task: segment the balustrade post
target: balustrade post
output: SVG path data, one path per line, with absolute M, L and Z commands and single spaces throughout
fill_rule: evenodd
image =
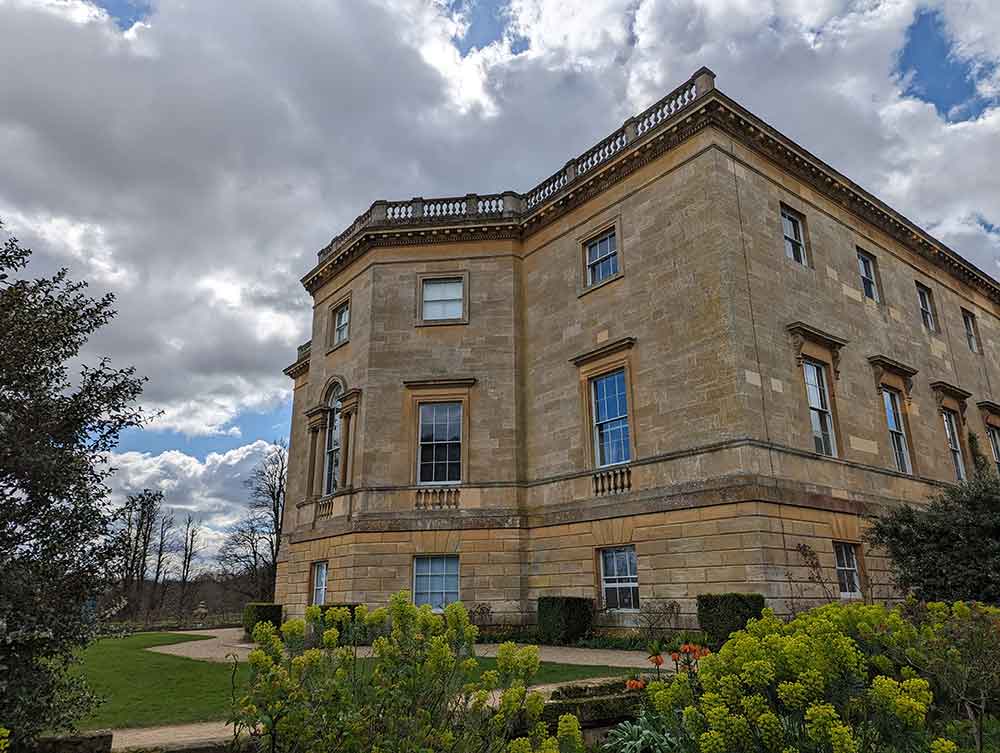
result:
M 411 211 L 411 217 L 415 219 L 424 217 L 424 201 L 422 197 L 415 197 L 410 201 Z
M 506 191 L 502 193 L 503 209 L 503 217 L 513 217 L 520 216 L 523 212 L 523 198 L 518 194 L 512 191 Z
M 716 74 L 707 67 L 701 67 L 693 76 L 695 87 L 695 96 L 699 97 L 707 93 L 715 88 L 715 80 Z
M 568 183 L 574 180 L 576 176 L 577 172 L 576 163 L 575 159 L 574 159 L 567 162 L 564 169 L 565 173 L 566 181 Z
M 384 200 L 377 200 L 372 205 L 370 212 L 371 222 L 374 224 L 384 223 L 387 219 L 387 210 L 388 202 Z
M 469 216 L 478 215 L 478 195 L 474 193 L 468 193 L 465 198 L 465 214 Z
M 626 143 L 630 143 L 635 140 L 637 133 L 637 127 L 635 117 L 631 117 L 626 120 L 623 126 Z

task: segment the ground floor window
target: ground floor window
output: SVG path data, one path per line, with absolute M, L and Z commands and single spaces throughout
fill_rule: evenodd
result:
M 414 601 L 416 605 L 429 604 L 434 610 L 439 610 L 451 603 L 459 600 L 459 557 L 455 555 L 417 556 L 414 561 L 414 585 L 413 589 Z
M 834 542 L 834 547 L 836 558 L 836 568 L 841 598 L 848 598 L 853 599 L 861 597 L 860 580 L 858 567 L 857 544 L 842 542 Z
M 639 598 L 636 551 L 634 546 L 623 546 L 600 550 L 602 593 L 604 609 L 634 610 L 639 608 Z
M 328 562 L 317 562 L 312 564 L 312 585 L 311 604 L 324 606 L 326 593 Z

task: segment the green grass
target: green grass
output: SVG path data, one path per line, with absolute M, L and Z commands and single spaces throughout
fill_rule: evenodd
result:
M 81 723 L 83 729 L 136 727 L 222 720 L 230 714 L 232 665 L 192 659 L 147 651 L 146 648 L 203 639 L 208 636 L 171 633 L 141 633 L 122 638 L 110 638 L 99 641 L 87 649 L 83 656 L 83 672 L 92 688 L 107 700 L 93 715 Z M 539 684 L 566 682 L 589 678 L 630 674 L 631 670 L 620 667 L 574 665 L 543 662 L 533 682 Z M 496 659 L 480 658 L 481 670 L 496 669 Z M 238 673 L 239 683 L 247 678 L 247 665 L 241 664 Z
M 93 715 L 83 721 L 81 727 L 85 729 L 134 727 L 221 720 L 228 718 L 231 702 L 231 665 L 162 654 L 144 650 L 149 647 L 204 639 L 208 637 L 188 634 L 156 633 L 140 633 L 121 638 L 102 639 L 88 648 L 83 654 L 83 671 L 92 688 L 107 700 Z M 238 673 L 240 681 L 247 677 L 247 666 L 242 664 Z

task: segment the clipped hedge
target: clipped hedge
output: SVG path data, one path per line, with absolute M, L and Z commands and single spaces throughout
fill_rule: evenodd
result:
M 717 649 L 727 640 L 732 632 L 743 629 L 750 618 L 760 617 L 765 606 L 764 595 L 756 593 L 726 593 L 722 594 L 698 594 L 697 599 L 697 614 L 700 627 L 706 634 L 712 648 Z
M 277 628 L 281 627 L 282 621 L 282 605 L 278 604 L 258 602 L 250 602 L 245 605 L 243 615 L 243 625 L 247 636 L 251 636 L 256 625 L 261 622 L 269 622 Z
M 538 601 L 538 637 L 540 642 L 548 644 L 573 644 L 590 632 L 593 625 L 595 609 L 593 599 L 579 597 L 540 597 Z

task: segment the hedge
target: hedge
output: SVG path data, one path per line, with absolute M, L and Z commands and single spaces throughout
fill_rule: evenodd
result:
M 592 599 L 577 597 L 540 597 L 538 601 L 538 638 L 541 643 L 562 645 L 575 643 L 590 632 L 594 618 L 594 603 Z
M 282 621 L 282 605 L 278 604 L 258 602 L 253 602 L 245 604 L 243 615 L 243 625 L 247 636 L 251 636 L 256 625 L 261 622 L 269 622 L 277 628 L 281 627 Z
M 700 627 L 707 635 L 711 647 L 716 650 L 728 639 L 731 633 L 744 628 L 749 618 L 760 617 L 765 605 L 764 595 L 756 593 L 726 593 L 722 594 L 698 594 L 697 599 L 697 614 Z

